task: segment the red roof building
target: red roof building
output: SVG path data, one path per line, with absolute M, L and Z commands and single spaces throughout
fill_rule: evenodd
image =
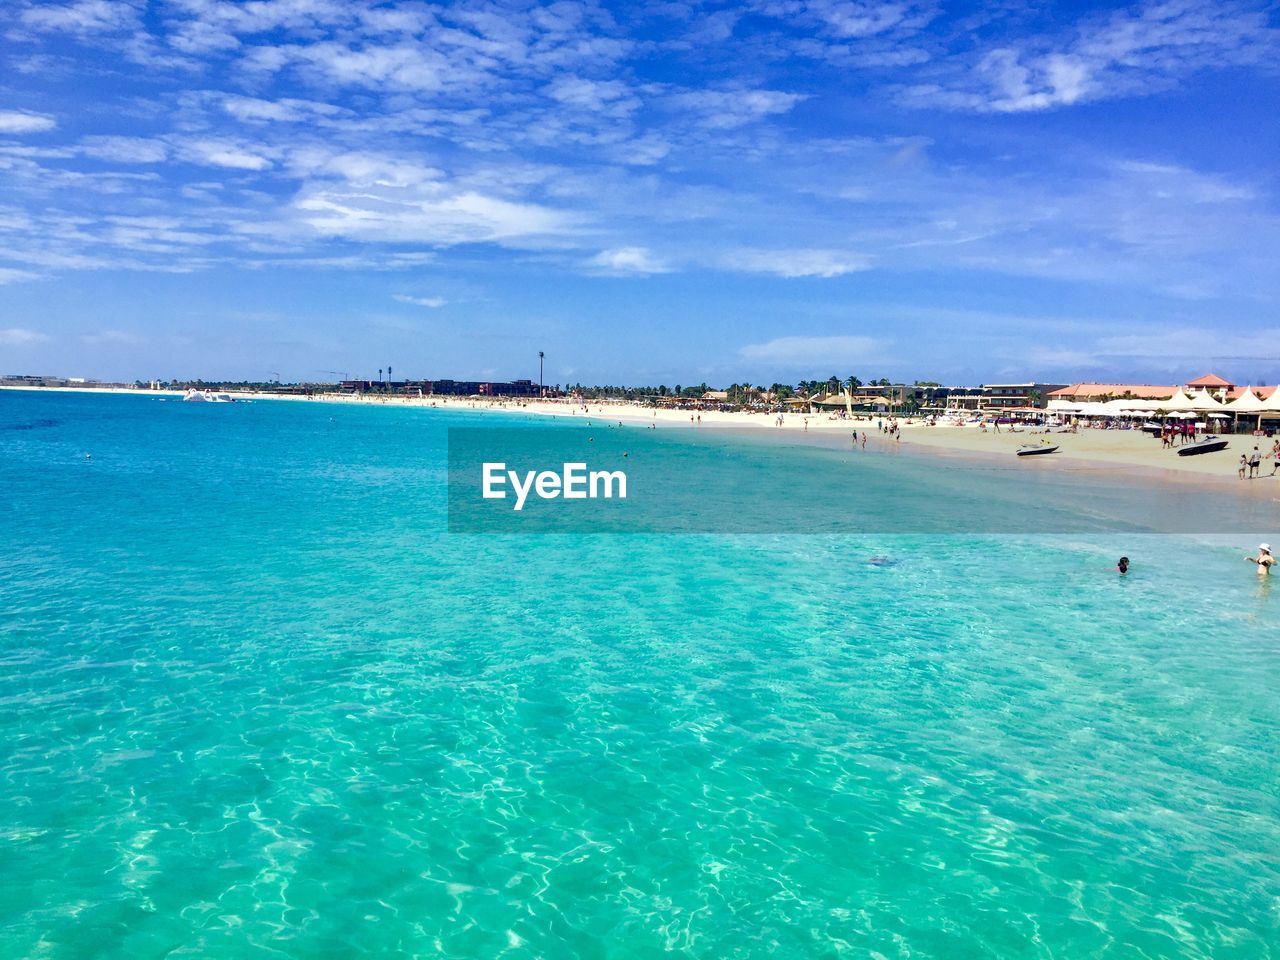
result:
M 1179 389 L 1176 385 L 1125 384 L 1109 383 L 1078 383 L 1051 392 L 1048 398 L 1076 402 L 1089 402 L 1107 399 L 1122 398 L 1151 399 L 1168 399 Z
M 1207 374 L 1194 380 L 1189 381 L 1185 386 L 1189 389 L 1216 389 L 1221 388 L 1232 389 L 1235 385 L 1215 374 Z

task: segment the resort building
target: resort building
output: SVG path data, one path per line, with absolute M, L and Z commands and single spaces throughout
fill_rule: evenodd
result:
M 1202 429 L 1272 432 L 1280 428 L 1280 387 L 1268 385 L 1254 386 L 1237 385 L 1215 374 L 1208 374 L 1179 385 L 1130 384 L 1120 383 L 1077 383 L 1050 393 L 1050 409 L 1058 413 L 1084 417 L 1127 417 L 1141 416 L 1197 418 Z
M 340 390 L 359 393 L 370 392 L 381 392 L 427 396 L 432 395 L 501 397 L 529 397 L 536 398 L 539 394 L 539 385 L 527 379 L 507 382 L 461 381 L 449 379 L 435 380 L 413 380 L 391 381 L 365 380 L 344 380 L 339 383 Z
M 1044 408 L 1047 404 L 1050 395 L 1065 385 L 1059 384 L 1029 382 L 1013 384 L 985 384 L 982 388 L 985 407 L 992 409 L 1004 409 L 1016 407 L 1029 408 Z
M 975 388 L 941 388 L 933 392 L 936 397 L 944 402 L 933 405 L 941 412 L 969 412 L 1043 409 L 1056 391 L 1062 388 L 1061 384 L 1028 382 L 1013 384 L 990 384 Z
M 1179 388 L 1175 385 L 1164 385 L 1084 382 L 1070 385 L 1050 392 L 1049 399 L 1066 401 L 1071 403 L 1104 402 L 1113 399 L 1132 399 L 1155 400 L 1166 399 L 1172 396 Z
M 70 381 L 66 378 L 40 375 L 5 375 L 0 377 L 0 386 L 25 387 L 65 387 L 70 385 Z
M 1180 391 L 1186 395 L 1193 396 L 1206 394 L 1221 402 L 1233 401 L 1248 390 L 1268 397 L 1276 388 L 1272 386 L 1247 387 L 1234 384 L 1215 374 L 1208 374 L 1179 385 L 1166 385 L 1086 382 L 1073 384 L 1051 392 L 1049 398 L 1075 403 L 1102 402 L 1115 399 L 1168 400 Z

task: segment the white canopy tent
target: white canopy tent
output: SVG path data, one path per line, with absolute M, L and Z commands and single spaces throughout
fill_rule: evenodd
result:
M 1220 411 L 1224 409 L 1224 405 L 1211 395 L 1205 391 L 1199 391 L 1191 396 L 1191 402 L 1187 407 L 1192 410 L 1200 412 L 1207 412 Z
M 1140 412 L 1153 412 L 1159 409 L 1169 409 L 1167 406 L 1167 401 L 1163 401 L 1144 399 L 1132 399 L 1124 402 L 1127 409 Z
M 1157 410 L 1172 411 L 1185 411 L 1194 407 L 1196 401 L 1179 388 L 1168 400 L 1157 401 Z
M 1136 414 L 1133 405 L 1135 401 L 1119 399 L 1115 399 L 1101 404 L 1108 415 L 1128 417 L 1142 414 Z
M 1250 389 L 1246 389 L 1241 395 L 1221 408 L 1227 412 L 1238 414 L 1255 414 L 1267 408 L 1266 404 Z

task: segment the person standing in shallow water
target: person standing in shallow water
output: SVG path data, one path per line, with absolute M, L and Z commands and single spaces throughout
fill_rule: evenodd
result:
M 1257 556 L 1247 556 L 1242 558 L 1257 565 L 1257 571 L 1258 576 L 1268 576 L 1270 572 L 1270 568 L 1275 565 L 1276 560 L 1267 543 L 1259 544 Z

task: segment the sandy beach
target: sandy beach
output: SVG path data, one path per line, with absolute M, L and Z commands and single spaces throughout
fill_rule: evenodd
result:
M 439 396 L 425 397 L 325 394 L 309 396 L 232 392 L 240 400 L 422 407 L 609 421 L 623 425 L 688 430 L 730 430 L 831 447 L 848 448 L 853 430 L 867 434 L 867 444 L 858 451 L 872 455 L 896 450 L 950 456 L 977 457 L 1008 464 L 1011 469 L 1058 469 L 1128 475 L 1147 480 L 1201 484 L 1246 495 L 1280 499 L 1280 475 L 1271 476 L 1275 462 L 1270 453 L 1274 440 L 1234 434 L 1226 451 L 1194 457 L 1179 457 L 1175 449 L 1163 449 L 1159 440 L 1136 430 L 1081 429 L 1075 433 L 1054 433 L 1046 437 L 1059 446 L 1058 453 L 1029 460 L 1015 457 L 1017 447 L 1046 439 L 1044 431 L 1002 427 L 1000 432 L 950 424 L 929 425 L 923 419 L 864 413 L 849 421 L 826 413 L 811 414 L 785 413 L 779 427 L 777 414 L 659 409 L 629 403 L 605 401 L 482 399 Z M 0 389 L 36 389 L 54 392 L 114 393 L 180 399 L 185 391 L 142 391 L 129 389 L 60 387 Z M 1239 456 L 1251 452 L 1256 443 L 1264 457 L 1259 479 L 1240 481 L 1237 474 Z M 902 440 L 896 440 L 878 428 L 896 420 Z

